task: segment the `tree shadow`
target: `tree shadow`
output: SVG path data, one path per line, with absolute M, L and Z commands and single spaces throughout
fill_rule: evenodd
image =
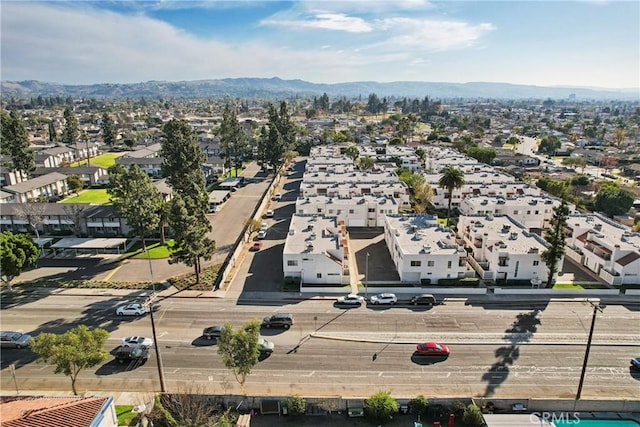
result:
M 194 339 L 191 344 L 194 346 L 199 347 L 209 347 L 214 346 L 218 343 L 216 338 L 210 339 L 205 338 L 201 336 Z
M 514 365 L 520 356 L 520 345 L 530 341 L 531 337 L 537 332 L 538 326 L 542 323 L 538 317 L 541 311 L 536 309 L 527 313 L 519 313 L 510 328 L 505 331 L 504 339 L 508 341 L 509 345 L 502 346 L 495 351 L 496 361 L 482 377 L 483 381 L 488 382 L 483 396 L 488 397 L 493 395 L 498 387 L 500 387 L 508 377 L 510 370 L 510 366 Z
M 640 369 L 636 368 L 635 368 L 632 366 L 630 366 L 629 369 L 629 373 L 632 378 L 638 381 L 640 381 Z

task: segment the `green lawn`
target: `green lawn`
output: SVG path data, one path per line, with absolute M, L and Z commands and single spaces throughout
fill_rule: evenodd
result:
M 133 405 L 115 405 L 116 413 L 118 421 L 118 426 L 123 426 L 136 425 L 131 422 L 138 417 L 137 413 L 132 412 Z
M 59 203 L 75 203 L 98 204 L 110 204 L 109 197 L 106 189 L 88 189 L 80 192 L 78 196 L 73 195 L 68 197 Z
M 147 242 L 147 252 L 142 252 L 142 244 L 139 240 L 124 256 L 129 257 L 136 259 L 145 259 L 149 258 L 154 259 L 161 259 L 168 258 L 174 245 L 174 241 L 171 239 L 166 241 L 166 244 L 161 246 L 159 242 Z
M 569 289 L 574 290 L 597 289 L 608 289 L 608 287 L 604 285 L 598 284 L 582 284 L 560 283 L 556 283 L 553 287 L 553 289 Z
M 115 159 L 121 155 L 117 153 L 107 153 L 91 158 L 89 161 L 91 166 L 99 166 L 104 168 L 108 168 L 115 164 Z M 71 167 L 83 166 L 87 166 L 87 160 L 85 159 L 78 162 L 71 163 Z

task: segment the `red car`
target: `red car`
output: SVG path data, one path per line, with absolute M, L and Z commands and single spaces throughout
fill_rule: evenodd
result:
M 262 247 L 262 242 L 260 241 L 255 241 L 251 247 L 248 249 L 251 251 L 259 251 Z
M 440 344 L 433 342 L 424 342 L 426 343 L 417 344 L 416 352 L 421 355 L 449 356 L 450 352 L 449 347 L 444 344 Z

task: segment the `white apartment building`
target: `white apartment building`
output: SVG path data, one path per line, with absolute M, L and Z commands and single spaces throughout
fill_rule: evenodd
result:
M 566 229 L 567 235 L 567 244 L 565 248 L 565 256 L 584 266 L 595 273 L 609 285 L 640 284 L 640 234 L 631 232 L 630 228 L 618 223 L 598 214 L 574 214 L 569 216 Z
M 350 284 L 349 257 L 348 238 L 345 224 L 338 221 L 336 217 L 327 217 L 315 215 L 301 215 L 293 214 L 282 255 L 284 276 L 301 279 L 301 288 L 305 285 Z
M 337 217 L 338 221 L 342 221 L 349 227 L 383 227 L 385 222 L 385 216 L 398 213 L 398 203 L 395 198 L 384 195 L 376 195 L 370 194 L 357 197 L 332 197 L 324 195 L 319 195 L 302 198 L 298 198 L 296 202 L 296 213 L 300 215 L 315 215 L 333 216 Z
M 481 164 L 476 160 L 449 148 L 435 147 L 431 147 L 426 150 L 425 169 L 431 173 L 438 173 L 446 166 L 453 166 L 466 171 L 469 167 L 487 167 L 487 165 Z
M 409 190 L 405 183 L 399 181 L 382 183 L 378 182 L 360 183 L 318 183 L 308 182 L 304 178 L 300 188 L 299 198 L 304 198 L 321 195 L 336 198 L 359 198 L 370 195 L 379 196 L 389 196 L 395 198 L 400 207 L 405 207 L 410 205 L 410 195 Z
M 482 279 L 496 281 L 514 280 L 523 281 L 529 281 L 535 278 L 545 282 L 549 272 L 541 256 L 549 245 L 537 235 L 529 232 L 520 224 L 508 216 L 478 215 L 460 215 L 458 225 L 458 237 L 470 251 L 471 256 L 468 261 Z M 562 259 L 557 265 L 562 267 Z
M 540 231 L 548 227 L 553 216 L 553 209 L 561 203 L 558 199 L 545 195 L 524 195 L 520 197 L 508 198 L 497 196 L 470 195 L 464 198 L 460 203 L 458 207 L 462 215 L 508 215 L 524 226 L 528 230 L 540 234 Z
M 455 234 L 450 230 L 437 223 L 437 217 L 428 215 L 387 215 L 385 225 L 385 241 L 402 282 L 437 284 L 440 279 L 453 278 L 463 278 L 467 273 L 467 253 L 464 248 L 456 242 Z

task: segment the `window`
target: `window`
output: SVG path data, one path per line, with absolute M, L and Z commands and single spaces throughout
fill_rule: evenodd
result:
M 322 277 L 322 273 L 317 273 L 316 277 L 319 279 L 323 278 Z
M 354 213 L 354 209 L 349 209 L 349 213 L 352 214 Z
M 317 213 L 322 213 L 322 208 L 318 208 L 317 211 Z
M 527 212 L 527 215 L 530 215 L 531 213 L 531 212 L 529 209 Z
M 287 263 L 288 266 L 298 266 L 298 261 L 296 260 L 288 260 Z
M 328 214 L 333 214 L 334 212 L 333 208 L 332 210 L 331 208 L 328 212 L 330 213 Z
M 430 267 L 434 267 L 435 263 L 433 260 L 429 260 L 427 263 L 427 266 Z
M 514 273 L 514 277 L 515 279 L 518 275 L 519 265 L 519 261 L 516 261 Z
M 411 263 L 410 263 L 412 267 L 420 267 L 421 265 L 421 261 L 417 260 L 418 261 L 411 261 Z
M 451 269 L 452 265 L 452 261 L 450 260 L 449 259 L 447 266 L 448 269 Z
M 501 266 L 508 266 L 508 257 L 499 257 L 498 265 Z
M 533 262 L 533 266 L 538 266 L 539 264 L 539 260 L 534 260 Z

